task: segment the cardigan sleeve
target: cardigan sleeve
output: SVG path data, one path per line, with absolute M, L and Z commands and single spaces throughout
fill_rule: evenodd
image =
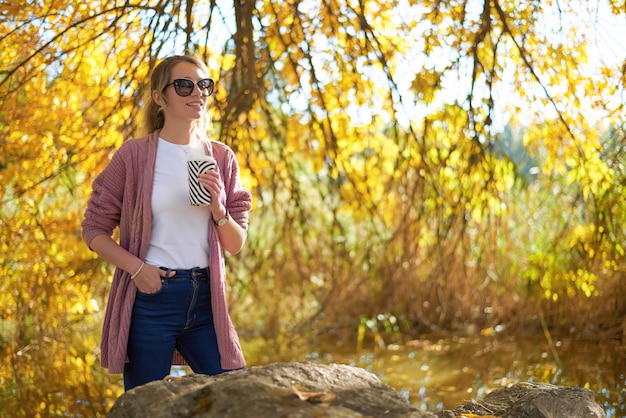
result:
M 97 176 L 92 185 L 92 193 L 88 201 L 81 226 L 83 239 L 89 247 L 94 237 L 104 234 L 111 236 L 120 222 L 126 174 L 126 165 L 124 161 L 124 156 L 128 148 L 123 145 L 115 154 L 103 171 Z
M 226 162 L 224 166 L 223 179 L 225 187 L 226 201 L 225 207 L 230 215 L 244 230 L 248 230 L 248 213 L 252 207 L 252 196 L 249 190 L 243 187 L 241 183 L 239 166 L 235 154 L 229 147 L 225 147 L 226 155 Z

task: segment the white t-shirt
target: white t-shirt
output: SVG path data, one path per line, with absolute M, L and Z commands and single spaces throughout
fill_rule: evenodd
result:
M 187 168 L 186 162 L 188 153 L 192 151 L 190 145 L 178 145 L 159 138 L 157 150 L 153 190 L 152 201 L 152 227 L 150 243 L 145 262 L 157 266 L 175 269 L 189 269 L 195 267 L 207 267 L 209 263 L 209 240 L 211 213 L 207 206 L 194 206 L 190 204 Z

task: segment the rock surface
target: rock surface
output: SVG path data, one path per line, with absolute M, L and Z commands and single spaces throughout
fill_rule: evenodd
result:
M 487 416 L 501 418 L 559 418 L 564 417 L 605 418 L 604 413 L 589 390 L 541 384 L 521 383 L 492 392 L 482 400 L 472 400 L 454 410 L 440 411 L 436 413 L 421 411 L 411 405 L 397 392 L 380 381 L 374 374 L 359 368 L 337 364 L 325 365 L 308 362 L 295 363 L 279 363 L 261 367 L 254 367 L 217 376 L 192 375 L 184 378 L 153 382 L 127 392 L 118 399 L 108 415 L 109 418 L 149 417 L 154 418 L 192 417 L 203 418 L 215 417 L 230 418 L 368 417 L 379 418 L 457 418 L 463 416 Z
M 465 415 L 472 414 L 480 416 L 492 416 L 502 418 L 605 418 L 605 413 L 595 401 L 592 392 L 587 389 L 571 387 L 561 387 L 548 384 L 528 383 L 518 383 L 508 388 L 496 390 L 490 393 L 482 400 L 472 400 L 452 411 L 445 411 L 437 412 L 438 418 L 456 418 Z
M 127 392 L 118 399 L 108 415 L 109 418 L 147 417 L 154 418 L 190 417 L 207 418 L 211 417 L 236 418 L 357 417 L 436 418 L 434 414 L 420 411 L 409 405 L 401 395 L 383 383 L 373 374 L 362 369 L 343 365 L 326 365 L 304 362 L 267 365 L 263 367 L 254 367 L 217 376 L 192 375 L 175 381 L 157 381 L 136 388 Z

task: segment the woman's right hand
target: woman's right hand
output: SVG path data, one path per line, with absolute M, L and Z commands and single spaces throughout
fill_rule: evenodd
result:
M 146 294 L 153 294 L 158 292 L 162 286 L 162 279 L 166 277 L 167 272 L 155 266 L 146 263 L 133 280 L 139 291 Z M 170 278 L 174 275 L 176 271 L 170 271 Z
M 165 277 L 166 272 L 155 266 L 146 263 L 141 267 L 143 261 L 123 248 L 109 236 L 102 234 L 93 238 L 89 245 L 100 257 L 121 269 L 123 269 L 132 275 L 138 272 L 133 280 L 140 291 L 144 293 L 157 293 L 161 288 L 161 279 Z M 169 277 L 173 276 L 176 272 L 171 272 Z

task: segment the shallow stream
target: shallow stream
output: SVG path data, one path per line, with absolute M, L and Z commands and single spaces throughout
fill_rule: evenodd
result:
M 596 341 L 589 339 L 555 339 L 550 345 L 543 336 L 523 337 L 481 337 L 436 337 L 410 341 L 402 345 L 389 345 L 385 348 L 356 350 L 334 347 L 329 350 L 310 352 L 295 360 L 309 360 L 324 363 L 338 363 L 354 365 L 368 370 L 378 375 L 381 380 L 401 393 L 410 403 L 424 411 L 438 411 L 462 405 L 470 398 L 482 399 L 489 391 L 522 381 L 548 383 L 563 386 L 586 387 L 594 393 L 596 400 L 604 410 L 608 418 L 626 418 L 626 345 L 616 340 Z

